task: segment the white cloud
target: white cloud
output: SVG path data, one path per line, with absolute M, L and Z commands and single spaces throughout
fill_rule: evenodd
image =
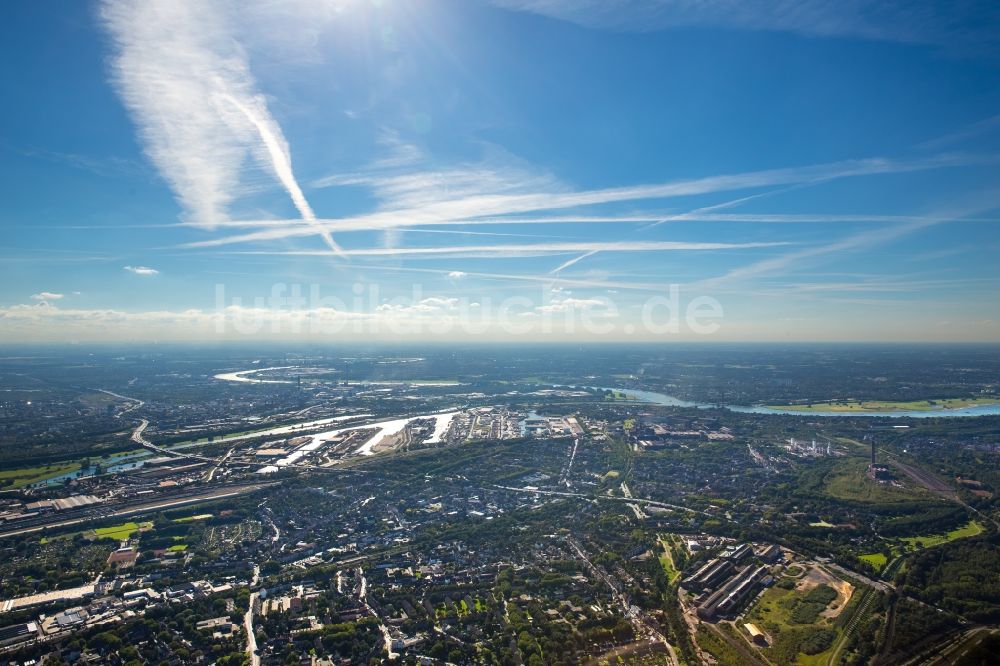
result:
M 466 246 L 411 247 L 346 249 L 341 254 L 350 257 L 389 256 L 477 256 L 483 258 L 527 257 L 572 252 L 592 253 L 597 252 L 644 252 L 742 250 L 786 246 L 788 242 L 763 242 L 729 243 L 665 241 L 589 242 L 573 241 L 543 243 Z M 243 255 L 307 256 L 328 256 L 332 252 L 325 250 L 287 250 L 266 251 L 244 251 L 232 253 Z
M 876 158 L 713 176 L 655 184 L 582 191 L 569 191 L 552 177 L 505 164 L 498 169 L 484 167 L 466 172 L 424 172 L 385 176 L 366 174 L 351 177 L 353 183 L 370 187 L 381 202 L 379 211 L 347 218 L 318 220 L 317 224 L 331 233 L 354 231 L 375 231 L 408 226 L 524 223 L 532 220 L 502 217 L 644 200 L 656 200 L 775 186 L 822 183 L 845 178 L 909 172 L 996 162 L 996 157 L 938 155 L 909 161 Z M 208 247 L 314 235 L 314 229 L 281 221 L 254 220 L 244 223 L 248 227 L 266 227 L 249 233 L 190 243 L 185 247 Z M 626 217 L 626 221 L 658 222 L 665 218 L 645 215 L 638 218 Z M 566 216 L 566 221 L 586 220 L 578 216 Z M 593 221 L 613 221 L 619 218 L 600 217 Z M 240 226 L 239 221 L 225 226 Z
M 44 291 L 31 295 L 32 300 L 47 302 L 47 301 L 58 300 L 64 298 L 64 294 Z
M 335 174 L 312 182 L 313 187 L 357 186 L 368 188 L 379 202 L 379 209 L 385 211 L 411 211 L 446 202 L 463 200 L 471 198 L 506 197 L 544 192 L 569 192 L 569 188 L 549 173 L 539 169 L 494 145 L 485 145 L 485 154 L 482 160 L 436 169 L 427 167 L 421 154 L 415 146 L 399 143 L 393 139 L 390 157 L 377 160 L 360 172 L 348 174 Z
M 129 265 L 123 267 L 123 270 L 130 272 L 137 275 L 150 276 L 159 274 L 158 270 L 153 268 L 142 266 L 127 266 Z
M 403 141 L 398 133 L 386 130 L 382 132 L 377 141 L 378 145 L 386 150 L 386 154 L 379 158 L 370 166 L 374 169 L 390 169 L 411 166 L 420 162 L 424 159 L 424 154 L 416 145 Z M 322 182 L 312 184 L 318 187 L 323 187 Z
M 314 225 L 316 219 L 293 174 L 288 145 L 277 122 L 273 119 L 251 73 L 246 51 L 229 29 L 235 18 L 227 13 L 228 4 L 196 2 L 192 0 L 106 0 L 101 14 L 117 50 L 112 63 L 114 82 L 138 126 L 146 151 L 186 209 L 190 223 L 209 228 L 228 218 L 228 207 L 245 189 L 244 167 L 248 157 L 254 157 L 258 165 L 272 172 L 296 206 L 306 226 Z M 331 248 L 337 249 L 328 231 L 313 227 L 312 233 L 322 236 Z
M 944 213 L 918 217 L 912 222 L 869 230 L 848 236 L 827 244 L 794 251 L 781 255 L 761 260 L 746 266 L 737 267 L 720 276 L 700 281 L 697 285 L 704 288 L 711 288 L 733 283 L 742 284 L 753 278 L 767 275 L 780 274 L 793 267 L 826 255 L 847 251 L 866 250 L 929 227 L 953 220 L 994 210 L 997 193 L 991 192 L 982 197 L 989 203 L 969 206 Z
M 566 215 L 481 217 L 418 223 L 447 226 L 452 225 L 482 225 L 595 224 L 617 223 L 626 224 L 676 222 L 725 222 L 729 223 L 784 224 L 878 223 L 915 222 L 927 218 L 923 216 L 908 215 L 800 213 L 801 214 L 717 213 L 690 211 L 681 213 L 601 215 Z M 232 228 L 278 228 L 288 225 L 289 220 L 277 219 L 273 220 L 232 220 L 219 226 Z M 541 237 L 545 236 L 511 233 L 440 229 L 407 229 L 408 232 L 494 236 Z M 1000 218 L 990 217 L 968 217 L 963 219 L 968 222 L 1000 222 Z M 342 219 L 326 219 L 319 222 L 326 224 L 345 221 Z M 361 230 L 352 228 L 343 230 L 352 231 Z M 170 227 L 177 225 L 163 225 Z
M 460 271 L 454 270 L 456 271 L 451 271 L 446 275 L 452 279 L 460 279 L 466 277 L 467 273 Z
M 443 309 L 454 310 L 460 300 L 453 297 L 428 297 L 421 300 L 419 304 L 426 306 Z
M 568 297 L 555 299 L 551 303 L 536 307 L 536 311 L 542 313 L 561 313 L 574 310 L 588 309 L 594 307 L 607 307 L 607 302 L 597 299 L 585 299 Z
M 377 313 L 390 313 L 408 315 L 438 315 L 442 313 L 454 311 L 458 307 L 459 299 L 448 297 L 427 297 L 417 302 L 397 303 L 383 303 L 376 308 Z

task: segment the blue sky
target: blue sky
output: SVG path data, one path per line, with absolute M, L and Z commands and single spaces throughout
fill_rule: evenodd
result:
M 20 3 L 7 8 L 0 44 L 6 103 L 0 107 L 0 227 L 0 341 L 527 339 L 1000 341 L 1000 42 L 1000 13 L 994 3 L 812 2 L 699 3 L 682 0 L 312 1 L 219 2 Z

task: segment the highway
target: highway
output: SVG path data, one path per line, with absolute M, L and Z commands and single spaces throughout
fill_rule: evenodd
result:
M 127 397 L 105 389 L 97 389 L 98 391 L 106 394 L 126 401 L 135 403 L 116 415 L 116 418 L 120 418 L 125 414 L 138 408 L 144 405 L 144 401 L 134 398 Z
M 194 459 L 212 463 L 217 463 L 222 464 L 217 459 L 197 454 L 186 453 L 158 446 L 150 442 L 145 438 L 143 433 L 149 424 L 148 420 L 142 419 L 140 423 L 134 430 L 131 436 L 131 440 L 140 445 L 148 449 L 166 456 L 185 459 Z
M 205 480 L 207 482 L 211 482 L 218 471 L 233 454 L 236 451 L 237 447 L 233 446 L 212 468 L 209 472 Z

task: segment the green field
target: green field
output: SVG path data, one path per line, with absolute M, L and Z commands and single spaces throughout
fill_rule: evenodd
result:
M 825 489 L 826 494 L 837 499 L 870 503 L 888 503 L 910 501 L 917 499 L 933 499 L 932 495 L 920 488 L 900 488 L 876 482 L 866 476 L 868 461 L 859 457 L 839 460 L 832 468 L 825 478 Z
M 672 535 L 667 535 L 658 540 L 664 552 L 658 558 L 667 578 L 669 583 L 673 584 L 680 576 L 681 572 L 677 570 L 673 558 L 673 548 L 676 538 Z
M 828 619 L 819 617 L 819 613 L 829 602 L 831 593 L 837 594 L 824 585 L 807 591 L 790 590 L 775 586 L 766 590 L 754 606 L 747 614 L 746 621 L 755 623 L 768 633 L 773 642 L 765 652 L 772 662 L 780 664 L 825 664 L 841 631 Z
M 882 553 L 873 553 L 869 554 L 864 554 L 859 556 L 859 559 L 872 565 L 877 571 L 881 571 L 887 563 L 887 557 Z
M 76 471 L 80 469 L 80 463 L 62 463 L 58 464 L 0 471 L 0 488 L 21 488 L 65 474 Z
M 875 412 L 888 413 L 902 411 L 931 411 L 959 409 L 970 407 L 1000 404 L 1000 399 L 994 398 L 967 398 L 965 399 L 946 399 L 911 401 L 863 401 L 859 400 L 820 402 L 802 404 L 780 405 L 767 405 L 768 409 L 799 411 L 805 412 L 814 411 L 841 412 L 847 413 L 854 412 Z
M 195 521 L 205 520 L 214 517 L 213 514 L 207 513 L 173 519 L 173 523 L 185 523 Z
M 135 532 L 151 529 L 153 524 L 150 522 L 139 523 L 131 522 L 127 522 L 119 525 L 101 528 L 97 528 L 93 531 L 97 538 L 102 538 L 121 540 L 129 539 Z
M 946 533 L 942 534 L 931 535 L 903 538 L 902 540 L 907 546 L 907 550 L 916 550 L 920 548 L 928 548 L 940 545 L 957 539 L 970 537 L 979 535 L 984 531 L 982 525 L 978 522 L 974 520 L 970 520 L 966 525 Z
M 837 526 L 824 520 L 820 520 L 820 521 L 808 523 L 810 527 L 829 528 L 833 528 Z
M 181 552 L 186 550 L 188 546 L 185 544 L 176 544 L 169 546 L 166 550 L 169 552 Z

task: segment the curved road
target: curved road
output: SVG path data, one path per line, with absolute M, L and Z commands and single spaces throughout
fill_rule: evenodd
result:
M 257 650 L 257 645 L 253 625 L 254 608 L 258 597 L 258 592 L 255 591 L 251 593 L 249 601 L 249 608 L 244 617 L 244 626 L 247 636 L 246 650 L 249 658 L 250 666 L 260 666 L 260 660 Z M 255 568 L 255 576 L 257 575 Z

